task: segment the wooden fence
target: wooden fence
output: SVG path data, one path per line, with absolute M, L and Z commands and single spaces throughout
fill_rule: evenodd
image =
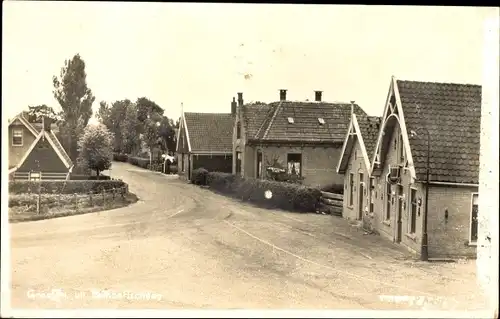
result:
M 320 201 L 320 212 L 322 212 L 333 215 L 338 216 L 342 216 L 343 206 L 343 196 L 342 194 L 338 194 L 321 191 L 322 195 Z

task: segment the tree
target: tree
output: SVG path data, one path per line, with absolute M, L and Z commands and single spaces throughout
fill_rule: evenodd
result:
M 78 138 L 82 133 L 92 115 L 92 105 L 95 99 L 92 91 L 88 88 L 86 80 L 85 63 L 78 53 L 71 59 L 65 61 L 64 67 L 62 67 L 59 77 L 55 76 L 53 78 L 54 91 L 53 92 L 55 98 L 61 106 L 63 122 L 61 124 L 60 129 L 65 137 L 63 143 L 67 145 L 70 158 L 74 161 L 77 157 L 78 148 L 77 144 Z
M 176 140 L 175 125 L 173 121 L 167 117 L 163 116 L 159 126 L 158 133 L 160 138 L 161 146 L 162 150 L 166 152 L 175 150 L 176 144 Z
M 143 123 L 150 117 L 156 115 L 163 115 L 164 111 L 159 105 L 145 97 L 142 97 L 137 99 L 136 103 L 137 109 L 137 117 L 139 121 L 139 122 Z
M 121 129 L 123 141 L 123 151 L 128 154 L 131 154 L 137 151 L 140 147 L 140 140 L 138 137 L 139 125 L 140 125 L 137 119 L 137 109 L 135 103 L 130 103 L 127 107 L 125 116 L 122 122 L 122 129 Z
M 101 171 L 109 169 L 111 166 L 113 141 L 114 137 L 112 133 L 102 124 L 99 124 L 87 126 L 84 130 L 83 134 L 78 141 L 78 148 L 79 154 L 78 161 L 82 168 L 83 167 L 95 170 L 98 177 Z
M 40 122 L 44 116 L 56 121 L 60 120 L 59 115 L 55 112 L 53 108 L 43 104 L 44 105 L 32 106 L 28 106 L 29 111 L 28 112 L 29 122 L 33 123 Z

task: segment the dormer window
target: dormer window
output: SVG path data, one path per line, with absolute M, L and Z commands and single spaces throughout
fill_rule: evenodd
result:
M 325 122 L 324 118 L 318 118 L 318 121 L 320 125 L 324 125 L 325 123 Z
M 293 124 L 294 122 L 294 118 L 292 117 L 288 117 L 288 122 L 289 124 Z

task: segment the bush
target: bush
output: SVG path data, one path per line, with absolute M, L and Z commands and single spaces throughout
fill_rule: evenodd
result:
M 207 185 L 208 173 L 209 172 L 205 169 L 203 168 L 199 168 L 192 171 L 191 182 L 196 185 Z
M 301 212 L 315 212 L 322 193 L 319 189 L 307 187 L 301 185 L 275 181 L 249 178 L 244 178 L 227 173 L 209 172 L 207 180 L 208 186 L 215 191 L 244 201 L 253 203 L 258 206 L 268 208 L 280 209 Z M 272 195 L 270 199 L 265 198 L 265 191 L 271 191 Z
M 128 160 L 128 155 L 123 153 L 113 153 L 113 160 L 116 161 L 123 162 L 127 162 Z
M 54 193 L 69 194 L 78 193 L 99 192 L 103 190 L 110 190 L 114 188 L 118 188 L 127 187 L 127 184 L 120 180 L 79 180 L 57 181 L 42 181 L 41 182 L 29 181 L 9 181 L 9 193 L 15 194 L 26 193 L 37 193 L 39 185 L 41 188 L 41 193 Z
M 85 175 L 71 174 L 70 176 L 70 180 L 111 180 L 111 177 L 106 175 L 93 176 L 91 175 Z
M 128 162 L 133 165 L 147 169 L 149 168 L 150 160 L 149 158 L 135 157 L 130 157 L 129 155 L 128 160 Z
M 172 174 L 176 174 L 178 173 L 178 169 L 177 165 L 170 165 L 170 173 Z
M 329 184 L 331 185 L 327 185 L 321 188 L 322 191 L 332 193 L 339 194 L 343 194 L 344 190 L 344 185 L 342 184 Z

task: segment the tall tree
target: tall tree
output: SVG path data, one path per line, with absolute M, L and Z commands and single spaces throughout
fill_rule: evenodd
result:
M 122 127 L 121 129 L 123 141 L 123 151 L 127 154 L 131 154 L 137 152 L 140 147 L 140 139 L 138 138 L 139 124 L 137 117 L 137 109 L 135 103 L 130 103 L 127 107 L 125 117 L 121 123 Z
M 166 152 L 170 152 L 175 151 L 176 141 L 175 125 L 173 121 L 167 117 L 163 116 L 159 127 L 158 134 L 160 138 L 161 146 L 162 150 Z
M 159 105 L 145 97 L 142 97 L 137 99 L 136 103 L 137 107 L 137 117 L 140 122 L 144 123 L 148 117 L 154 116 L 157 115 L 163 115 L 164 111 Z
M 81 167 L 95 170 L 98 176 L 101 171 L 111 168 L 113 140 L 113 134 L 102 124 L 86 126 L 83 133 L 78 142 L 79 155 L 78 160 Z
M 72 59 L 66 60 L 64 65 L 61 69 L 59 77 L 55 76 L 53 78 L 54 91 L 53 92 L 55 98 L 61 106 L 63 121 L 60 129 L 65 137 L 63 143 L 67 144 L 70 158 L 75 161 L 78 156 L 78 148 L 77 144 L 78 138 L 82 133 L 92 115 L 92 105 L 95 99 L 92 91 L 88 88 L 86 80 L 85 63 L 78 53 Z
M 37 122 L 41 122 L 43 116 L 48 117 L 55 121 L 59 120 L 59 116 L 58 115 L 54 110 L 53 108 L 44 104 L 42 105 L 32 106 L 28 106 L 29 111 L 28 112 L 29 121 L 33 123 Z

